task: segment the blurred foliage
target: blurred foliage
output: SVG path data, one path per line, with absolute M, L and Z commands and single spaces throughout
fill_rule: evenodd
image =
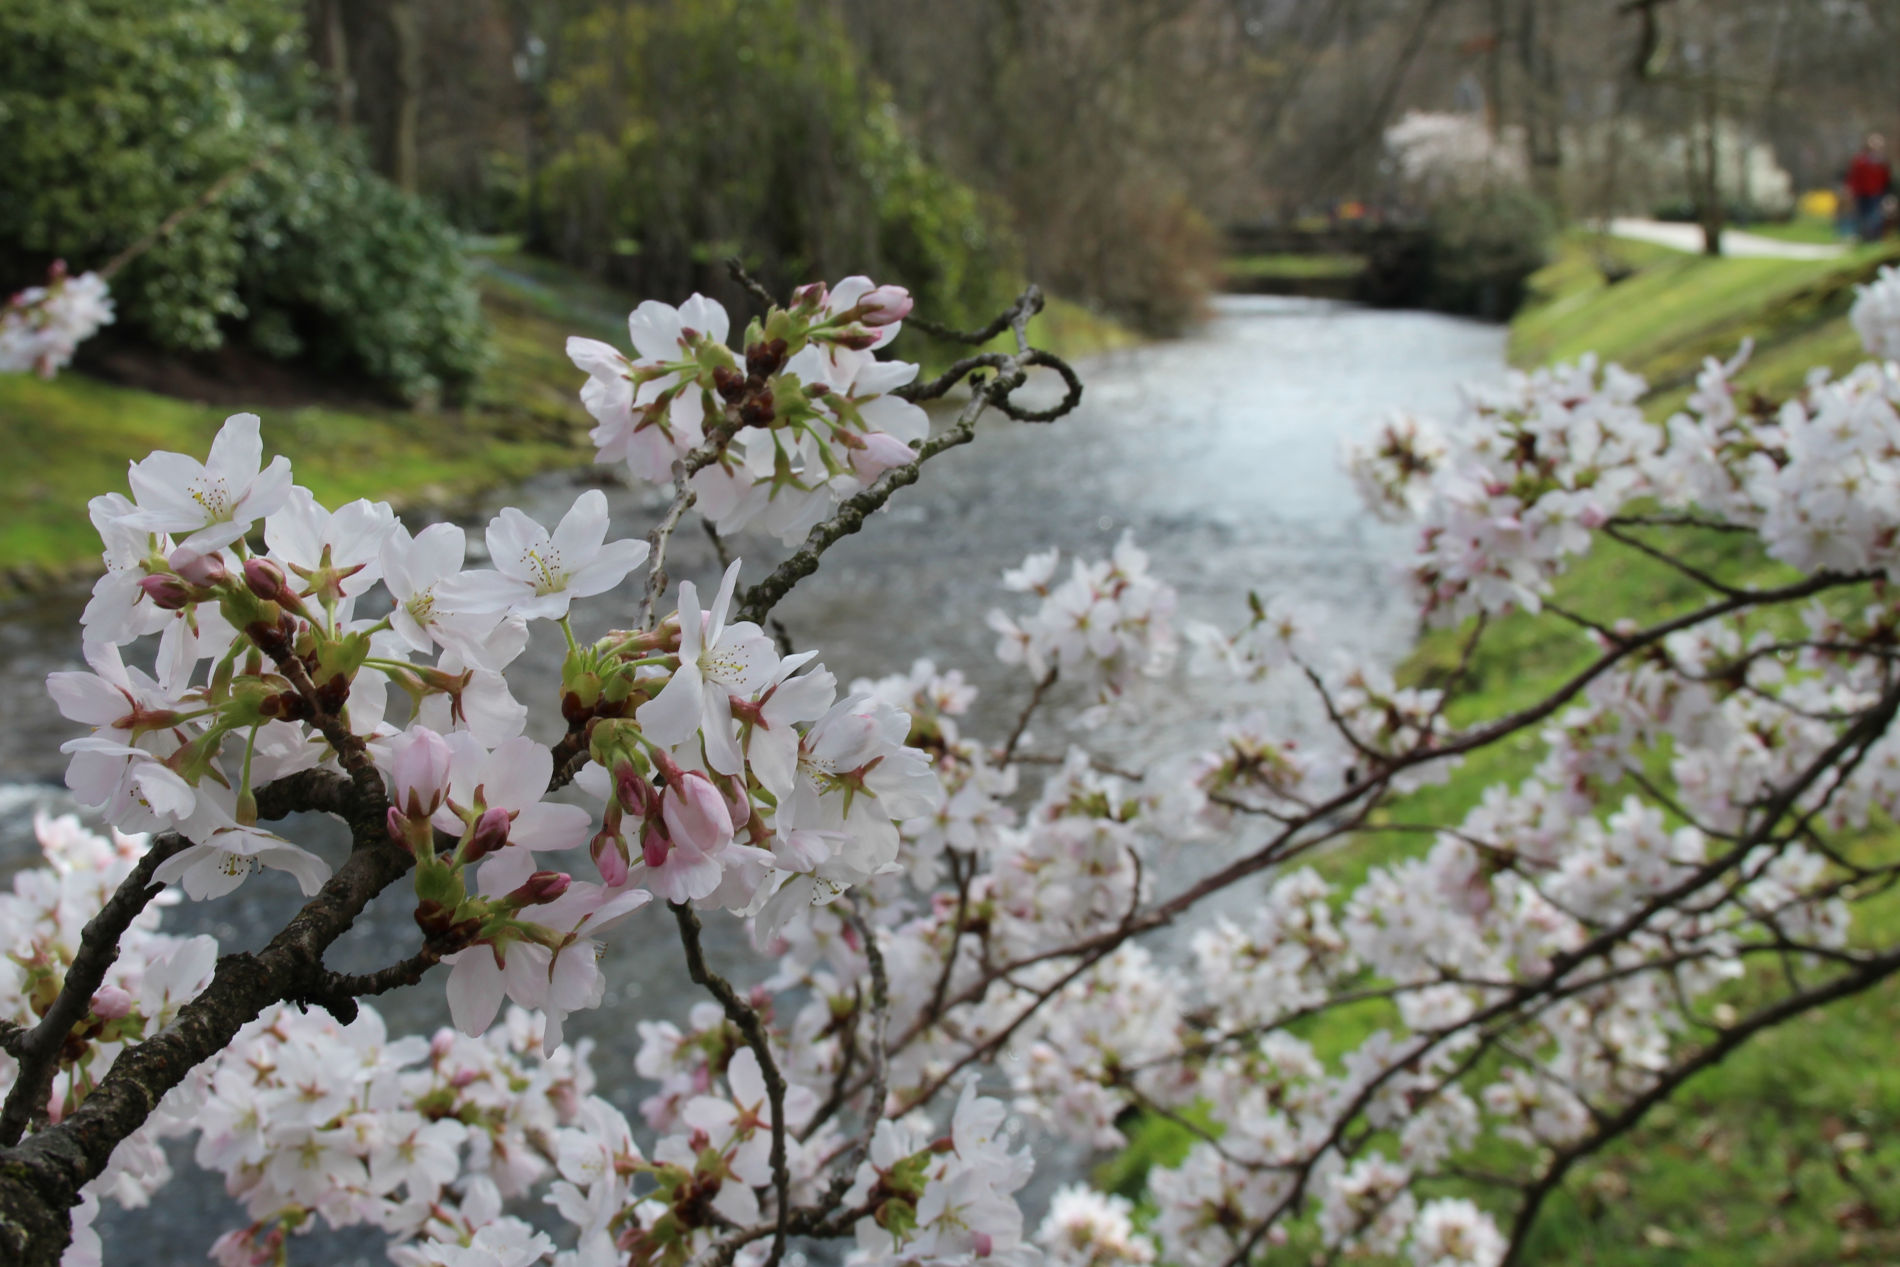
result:
M 549 91 L 554 145 L 535 192 L 542 247 L 573 263 L 604 269 L 638 292 L 678 300 L 694 289 L 733 297 L 722 260 L 736 254 L 777 294 L 798 282 L 862 272 L 910 287 L 924 312 L 951 324 L 980 324 L 1008 301 L 1016 270 L 1014 245 L 993 227 L 1003 217 L 971 190 L 928 161 L 903 128 L 885 90 L 861 69 L 858 56 L 836 19 L 793 0 L 707 0 L 692 5 L 598 8 L 578 18 L 562 43 L 569 51 Z
M 471 382 L 483 349 L 477 297 L 451 235 L 426 208 L 366 171 L 352 141 L 308 120 L 315 90 L 303 53 L 301 8 L 285 0 L 235 0 L 211 6 L 191 0 L 9 0 L 0 47 L 0 169 L 7 173 L 8 196 L 0 200 L 0 279 L 25 285 L 57 257 L 80 269 L 100 267 L 234 172 L 242 173 L 219 197 L 185 216 L 113 279 L 120 326 L 168 350 L 209 350 L 239 330 L 259 349 L 278 358 L 308 355 L 326 370 L 356 370 L 406 400 L 440 389 L 453 396 Z
M 1510 356 L 1520 366 L 1574 358 L 1590 351 L 1642 374 L 1651 384 L 1650 414 L 1659 419 L 1681 405 L 1706 357 L 1732 358 L 1745 340 L 1753 342 L 1753 352 L 1736 381 L 1740 389 L 1781 399 L 1799 389 L 1812 366 L 1827 365 L 1839 373 L 1865 359 L 1865 351 L 1847 318 L 1858 285 L 1871 281 L 1881 267 L 1900 260 L 1900 243 L 1863 246 L 1834 257 L 1814 260 L 1707 256 L 1576 230 L 1561 239 L 1552 263 L 1529 279 L 1530 300 L 1511 326 Z
M 1428 307 L 1498 319 L 1510 316 L 1521 305 L 1527 279 L 1545 263 L 1558 226 L 1553 210 L 1526 187 L 1502 182 L 1468 195 L 1443 200 L 1432 208 L 1428 222 L 1429 262 L 1425 297 Z
M 365 169 L 351 147 L 326 131 L 307 127 L 229 199 L 244 257 L 237 285 L 250 306 L 250 341 L 276 359 L 302 358 L 323 369 L 359 369 L 408 400 L 439 390 L 452 399 L 464 397 L 481 363 L 486 339 L 479 298 L 453 232 L 424 204 Z

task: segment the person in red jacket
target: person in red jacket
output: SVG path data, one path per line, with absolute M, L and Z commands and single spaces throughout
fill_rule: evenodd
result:
M 1892 187 L 1892 169 L 1886 157 L 1884 136 L 1872 132 L 1850 162 L 1846 181 L 1849 193 L 1854 200 L 1860 237 L 1866 241 L 1878 240 L 1884 228 L 1884 202 Z

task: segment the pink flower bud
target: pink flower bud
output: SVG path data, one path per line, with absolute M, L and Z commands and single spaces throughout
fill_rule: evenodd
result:
M 147 575 L 139 581 L 139 588 L 161 610 L 174 611 L 183 609 L 194 601 L 193 592 L 183 581 L 173 575 Z
M 626 882 L 630 870 L 624 839 L 616 833 L 602 831 L 594 836 L 590 842 L 590 855 L 598 868 L 603 882 L 611 888 L 618 888 Z
M 536 871 L 525 882 L 507 896 L 509 902 L 522 906 L 538 905 L 553 901 L 563 895 L 571 885 L 571 877 L 564 873 L 549 871 Z
M 915 301 L 905 288 L 893 285 L 883 285 L 875 288 L 864 296 L 857 306 L 862 323 L 875 328 L 894 324 L 904 319 L 911 312 Z
M 408 821 L 400 809 L 391 805 L 386 811 L 386 830 L 391 840 L 408 851 L 410 850 L 408 831 Z
M 656 789 L 632 767 L 631 761 L 619 765 L 616 770 L 616 789 L 619 802 L 627 813 L 643 818 L 651 816 L 656 806 Z
M 417 725 L 391 742 L 391 799 L 411 818 L 422 818 L 432 814 L 442 803 L 448 788 L 453 753 L 447 741 L 438 732 Z
M 102 1019 L 119 1019 L 129 1015 L 132 1010 L 134 1000 L 132 995 L 121 987 L 109 985 L 104 985 L 92 997 L 90 1006 L 92 1014 Z
M 867 482 L 875 479 L 886 470 L 916 461 L 917 454 L 907 444 L 885 432 L 869 432 L 860 437 L 860 446 L 851 447 L 850 464 L 859 478 Z
M 229 575 L 220 551 L 201 552 L 185 547 L 179 547 L 173 551 L 168 560 L 170 566 L 180 577 L 194 585 L 211 586 L 221 582 Z
M 722 849 L 732 840 L 733 828 L 731 816 L 719 791 L 704 775 L 691 771 L 668 785 L 662 797 L 662 816 L 671 839 L 688 844 L 703 853 L 712 854 Z
M 793 306 L 797 308 L 807 308 L 815 310 L 823 307 L 830 297 L 828 289 L 824 282 L 814 282 L 798 288 L 792 294 Z
M 430 1053 L 432 1061 L 439 1060 L 448 1055 L 455 1045 L 455 1033 L 446 1027 L 437 1031 L 430 1041 Z
M 244 579 L 248 588 L 258 597 L 266 601 L 280 601 L 285 592 L 286 578 L 283 568 L 268 559 L 252 558 L 246 560 L 243 566 Z
M 735 778 L 723 781 L 719 785 L 722 792 L 729 819 L 733 826 L 735 832 L 742 828 L 752 816 L 752 803 L 749 793 L 742 779 Z
M 473 862 L 507 845 L 513 817 L 505 808 L 491 807 L 483 812 L 476 822 L 465 852 L 465 861 Z
M 643 860 L 648 867 L 657 869 L 665 864 L 671 852 L 671 842 L 659 828 L 651 825 L 643 835 L 642 844 Z

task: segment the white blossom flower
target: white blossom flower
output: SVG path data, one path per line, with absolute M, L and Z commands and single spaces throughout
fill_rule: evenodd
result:
M 496 570 L 464 573 L 438 581 L 434 593 L 454 609 L 478 614 L 504 612 L 526 619 L 558 619 L 566 615 L 572 599 L 600 594 L 616 586 L 647 558 L 649 547 L 645 541 L 626 539 L 607 542 L 608 510 L 605 493 L 591 488 L 579 496 L 552 534 L 521 511 L 506 507 L 489 525 L 485 539 Z

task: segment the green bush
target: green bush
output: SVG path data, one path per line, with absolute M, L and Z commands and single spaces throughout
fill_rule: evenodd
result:
M 486 340 L 478 296 L 452 230 L 420 202 L 367 171 L 334 135 L 310 129 L 300 141 L 280 150 L 231 201 L 242 258 L 238 287 L 248 306 L 250 342 L 279 359 L 300 358 L 332 371 L 357 369 L 409 399 L 438 389 L 454 399 L 464 395 L 480 366 Z
M 307 118 L 315 100 L 302 44 L 300 7 L 283 0 L 86 0 L 9 0 L 0 14 L 0 171 L 6 172 L 6 197 L 0 197 L 0 289 L 35 281 L 55 257 L 78 269 L 98 268 L 233 173 L 241 174 L 216 200 L 193 211 L 113 278 L 120 329 L 170 350 L 217 348 L 234 330 L 271 356 L 308 356 L 327 368 L 353 370 L 407 399 L 438 388 L 454 393 L 470 380 L 482 352 L 475 294 L 451 236 L 426 209 L 365 170 L 352 144 Z
M 562 75 L 549 87 L 557 148 L 541 173 L 538 190 L 544 248 L 573 263 L 609 271 L 639 292 L 676 301 L 693 289 L 729 293 L 722 260 L 736 253 L 776 292 L 803 280 L 862 272 L 910 287 L 925 314 L 956 324 L 987 320 L 1010 289 L 1014 249 L 979 196 L 928 161 L 902 126 L 885 89 L 861 70 L 857 54 L 835 19 L 795 0 L 706 0 L 690 5 L 609 8 L 587 15 L 567 33 Z
M 1429 261 L 1425 296 L 1428 307 L 1498 319 L 1508 318 L 1521 304 L 1526 280 L 1545 263 L 1557 225 L 1548 205 L 1522 187 L 1502 183 L 1480 193 L 1445 201 L 1434 207 L 1429 220 Z

